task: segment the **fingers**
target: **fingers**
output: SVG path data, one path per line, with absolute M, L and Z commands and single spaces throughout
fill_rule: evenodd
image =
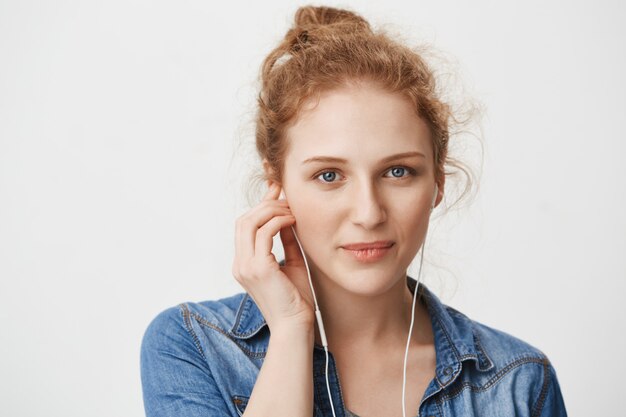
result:
M 239 218 L 236 223 L 237 243 L 236 251 L 244 258 L 248 258 L 254 256 L 257 252 L 270 254 L 268 252 L 263 252 L 265 249 L 256 248 L 257 242 L 257 236 L 263 226 L 270 221 L 276 216 L 285 216 L 290 214 L 290 210 L 285 203 L 275 202 L 271 203 L 269 202 L 263 202 L 253 209 Z M 278 230 L 273 233 L 276 234 Z
M 270 255 L 273 244 L 273 237 L 283 228 L 288 227 L 296 222 L 294 216 L 289 213 L 284 215 L 274 217 L 259 228 L 256 234 L 255 245 L 255 255 Z
M 285 254 L 285 265 L 302 265 L 304 261 L 303 256 L 295 237 L 294 232 L 291 227 L 284 227 L 279 230 L 280 238 L 284 248 Z M 269 199 L 275 196 L 279 196 L 281 188 L 278 184 L 272 182 L 270 185 L 270 189 L 265 199 Z
M 285 265 L 295 266 L 304 264 L 304 258 L 298 243 L 296 240 L 294 232 L 291 227 L 286 227 L 280 230 L 280 238 L 284 249 L 285 257 Z
M 270 187 L 269 185 L 268 191 L 264 197 L 263 200 L 275 200 L 279 198 L 281 188 L 277 183 L 273 182 L 271 182 Z
M 270 255 L 272 246 L 272 239 L 275 234 L 279 232 L 280 228 L 289 223 L 289 217 L 283 217 L 291 214 L 286 200 L 276 200 L 280 192 L 280 187 L 272 183 L 272 185 L 264 197 L 261 203 L 237 219 L 235 231 L 236 235 L 235 250 L 237 259 L 249 259 L 258 253 L 262 255 Z M 282 218 L 278 220 L 272 220 L 277 216 Z M 268 222 L 272 222 L 266 227 L 263 226 Z

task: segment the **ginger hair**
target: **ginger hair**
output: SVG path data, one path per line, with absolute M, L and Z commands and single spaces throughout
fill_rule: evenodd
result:
M 255 127 L 256 149 L 261 160 L 266 160 L 270 169 L 268 174 L 263 174 L 261 179 L 282 183 L 285 156 L 289 145 L 286 135 L 287 128 L 296 120 L 304 102 L 320 93 L 360 81 L 371 82 L 389 92 L 401 94 L 409 98 L 416 112 L 429 126 L 432 141 L 435 180 L 441 189 L 446 175 L 450 174 L 445 167 L 453 167 L 464 174 L 468 181 L 463 194 L 471 187 L 471 170 L 464 164 L 449 156 L 450 124 L 457 121 L 450 105 L 439 97 L 434 73 L 418 51 L 397 41 L 383 31 L 374 31 L 365 19 L 353 11 L 329 7 L 308 5 L 298 8 L 295 14 L 293 26 L 289 29 L 280 43 L 263 61 L 260 73 L 261 87 L 258 95 Z

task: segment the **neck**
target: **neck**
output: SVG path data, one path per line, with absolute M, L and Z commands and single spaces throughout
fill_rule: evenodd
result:
M 312 277 L 330 351 L 337 351 L 346 346 L 361 346 L 368 349 L 374 347 L 383 349 L 398 348 L 405 349 L 411 321 L 413 295 L 407 285 L 406 271 L 388 291 L 373 296 L 353 293 L 336 284 L 333 280 L 322 277 L 318 274 Z M 418 299 L 415 306 L 414 322 L 411 337 L 411 343 L 420 345 L 432 343 L 433 339 L 430 317 L 426 308 Z M 322 346 L 318 325 L 316 321 L 315 344 Z

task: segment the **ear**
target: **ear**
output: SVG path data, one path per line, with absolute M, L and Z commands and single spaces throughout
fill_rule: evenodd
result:
M 264 158 L 262 162 L 264 173 L 265 173 L 264 178 L 267 183 L 268 187 L 270 186 L 272 182 L 275 182 L 275 173 L 269 162 L 268 162 L 266 158 Z
M 437 182 L 438 190 L 437 195 L 434 206 L 437 207 L 440 203 L 443 198 L 444 193 L 445 181 L 445 175 L 443 175 L 440 181 Z

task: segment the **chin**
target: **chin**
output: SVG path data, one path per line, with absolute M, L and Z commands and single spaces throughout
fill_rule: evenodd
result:
M 397 275 L 396 268 L 397 264 L 393 262 L 381 262 L 373 264 L 349 265 L 343 263 L 329 272 L 330 276 L 337 277 L 336 284 L 343 287 L 348 291 L 365 295 L 374 295 L 384 292 L 395 284 L 394 280 Z

